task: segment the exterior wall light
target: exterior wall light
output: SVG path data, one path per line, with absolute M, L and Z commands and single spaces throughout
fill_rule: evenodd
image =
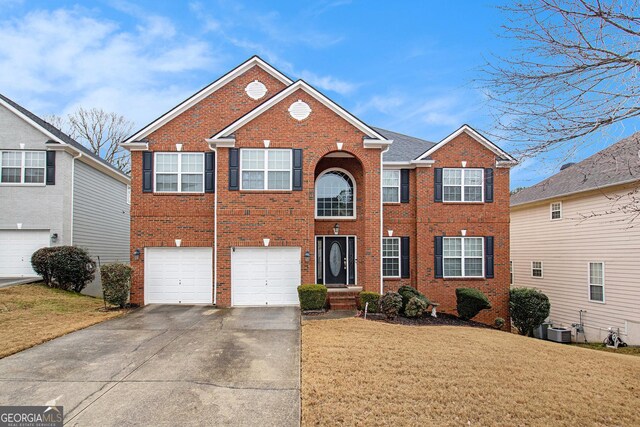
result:
M 337 223 L 336 223 L 333 228 L 334 235 L 338 235 L 340 230 L 340 225 Z
M 133 257 L 135 261 L 138 261 L 140 257 L 141 252 L 140 249 L 136 248 L 133 253 Z
M 304 255 L 305 262 L 308 263 L 310 260 L 311 256 L 309 250 L 307 250 Z
M 53 242 L 57 242 L 58 240 L 58 233 L 53 233 L 51 236 L 51 241 Z

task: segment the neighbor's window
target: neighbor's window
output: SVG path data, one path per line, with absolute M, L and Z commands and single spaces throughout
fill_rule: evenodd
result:
M 171 192 L 202 193 L 204 190 L 204 153 L 155 153 L 155 192 Z
M 538 278 L 542 278 L 543 276 L 543 263 L 540 261 L 532 261 L 532 268 L 531 273 L 532 277 Z
M 241 190 L 291 190 L 292 151 L 281 149 L 240 149 L 241 163 Z
M 483 175 L 484 171 L 481 169 L 449 169 L 443 169 L 443 201 L 448 202 L 483 202 Z
M 2 151 L 0 154 L 0 182 L 10 184 L 44 184 L 45 180 L 46 154 L 44 151 Z
M 131 205 L 131 186 L 129 185 L 127 185 L 126 194 L 126 198 L 127 204 Z
M 589 297 L 591 301 L 598 302 L 604 302 L 604 262 L 589 262 Z
M 382 238 L 382 259 L 383 277 L 400 277 L 400 238 L 393 237 Z
M 383 203 L 400 203 L 400 170 L 383 170 L 383 182 L 382 186 L 383 190 Z
M 340 217 L 355 217 L 355 199 L 354 184 L 352 178 L 342 170 L 328 170 L 318 177 L 316 184 L 316 216 L 325 218 Z
M 562 217 L 562 203 L 560 202 L 553 202 L 555 203 L 551 203 L 551 218 L 552 220 L 561 219 Z
M 484 239 L 480 237 L 445 237 L 443 240 L 443 268 L 445 277 L 484 277 L 483 246 Z

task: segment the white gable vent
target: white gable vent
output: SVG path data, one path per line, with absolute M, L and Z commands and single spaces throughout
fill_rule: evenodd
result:
M 246 85 L 245 91 L 249 97 L 255 100 L 262 98 L 267 92 L 267 87 L 261 82 L 256 80 Z
M 299 121 L 306 119 L 310 114 L 312 110 L 309 105 L 301 100 L 299 100 L 290 105 L 288 110 L 291 116 L 295 119 Z

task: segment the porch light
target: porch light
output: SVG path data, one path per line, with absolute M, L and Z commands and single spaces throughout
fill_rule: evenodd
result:
M 307 250 L 304 255 L 305 262 L 309 263 L 311 256 L 309 250 Z
M 333 228 L 334 235 L 338 235 L 340 230 L 340 225 L 337 223 L 336 223 Z
M 140 254 L 141 252 L 139 248 L 136 248 L 133 253 L 133 257 L 135 261 L 138 261 L 140 257 Z
M 269 238 L 264 238 L 263 241 L 264 246 L 267 247 L 269 246 L 270 240 Z

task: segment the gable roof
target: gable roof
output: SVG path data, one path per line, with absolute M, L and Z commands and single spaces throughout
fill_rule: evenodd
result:
M 410 162 L 435 145 L 435 143 L 411 136 L 376 127 L 373 127 L 375 130 L 386 138 L 393 141 L 388 150 L 383 155 L 383 162 Z
M 231 137 L 235 131 L 262 114 L 299 89 L 304 91 L 331 110 L 368 136 L 368 137 L 382 141 L 387 139 L 374 129 L 363 122 L 336 103 L 311 86 L 303 80 L 297 80 L 296 82 L 285 88 L 268 100 L 253 109 L 211 137 L 207 142 L 213 142 L 218 139 L 226 139 Z
M 130 180 L 129 176 L 125 174 L 110 163 L 100 157 L 83 145 L 75 140 L 65 133 L 7 97 L 0 93 L 0 104 L 1 104 L 50 138 L 51 142 L 68 145 L 81 152 L 101 165 L 110 169 L 112 173 L 114 172 L 122 178 Z
M 574 164 L 533 186 L 521 190 L 511 196 L 511 207 L 581 192 L 632 182 L 640 180 L 640 131 L 577 163 Z
M 256 55 L 246 61 L 191 96 L 141 129 L 125 140 L 123 144 L 126 144 L 138 141 L 159 128 L 197 103 L 222 87 L 227 83 L 253 67 L 258 66 L 286 85 L 291 85 L 293 81 L 269 64 Z

